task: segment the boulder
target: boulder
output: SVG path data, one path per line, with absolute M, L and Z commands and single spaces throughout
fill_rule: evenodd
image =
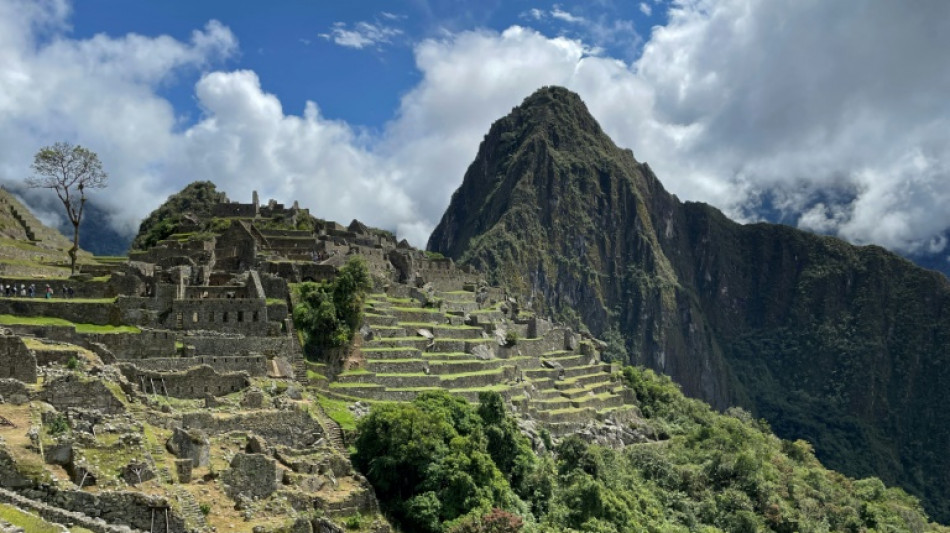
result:
M 480 360 L 487 360 L 494 359 L 495 355 L 494 351 L 490 347 L 483 343 L 481 343 L 472 348 L 471 353 L 474 357 Z
M 241 406 L 247 408 L 255 408 L 259 409 L 264 407 L 264 399 L 265 399 L 263 391 L 257 388 L 250 388 L 245 394 L 241 402 Z
M 207 466 L 210 462 L 210 444 L 206 435 L 201 430 L 186 430 L 182 428 L 175 428 L 173 435 L 166 441 L 166 449 L 175 456 L 184 459 L 192 459 L 194 467 L 200 467 Z

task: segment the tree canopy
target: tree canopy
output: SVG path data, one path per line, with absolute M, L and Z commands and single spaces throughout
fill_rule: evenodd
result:
M 68 252 L 70 258 L 72 274 L 76 272 L 76 263 L 79 246 L 79 228 L 85 206 L 87 190 L 107 187 L 108 177 L 96 153 L 79 145 L 73 145 L 67 142 L 59 142 L 42 148 L 35 154 L 32 166 L 33 175 L 26 179 L 26 185 L 31 188 L 46 188 L 54 190 L 64 207 L 69 221 L 74 227 L 73 245 Z

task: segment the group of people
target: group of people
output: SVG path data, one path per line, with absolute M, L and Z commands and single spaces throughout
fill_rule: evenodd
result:
M 15 297 L 19 296 L 32 298 L 36 296 L 36 286 L 32 283 L 27 286 L 25 282 L 18 285 L 15 283 L 13 284 L 6 284 L 2 286 L 5 297 Z M 73 298 L 75 292 L 72 286 L 63 285 L 62 288 L 62 297 L 65 299 Z M 54 289 L 47 283 L 44 290 L 45 298 L 50 299 L 54 297 Z

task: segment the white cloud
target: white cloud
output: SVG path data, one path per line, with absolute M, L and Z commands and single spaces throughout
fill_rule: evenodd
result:
M 569 12 L 562 9 L 557 5 L 555 5 L 550 12 L 551 16 L 556 19 L 575 24 L 582 24 L 588 21 L 583 17 L 574 15 Z
M 390 44 L 393 38 L 403 34 L 402 30 L 394 27 L 378 23 L 373 23 L 363 21 L 355 23 L 352 28 L 348 28 L 346 23 L 340 22 L 335 23 L 329 33 L 322 33 L 318 35 L 338 45 L 351 48 L 360 49 L 371 46 L 377 46 L 383 44 Z
M 648 4 L 644 2 L 639 3 L 639 8 L 642 13 L 648 17 L 652 15 L 652 7 Z
M 346 222 L 353 217 L 397 231 L 422 246 L 491 124 L 541 85 L 561 84 L 579 92 L 609 135 L 652 166 L 666 187 L 683 199 L 708 201 L 737 217 L 755 217 L 756 206 L 765 201 L 802 227 L 907 252 L 943 252 L 950 223 L 950 112 L 945 103 L 950 90 L 950 70 L 944 57 L 950 38 L 940 25 L 950 16 L 950 4 L 936 1 L 908 9 L 882 2 L 859 10 L 845 3 L 770 2 L 755 0 L 684 0 L 670 7 L 668 25 L 656 28 L 635 64 L 590 53 L 594 38 L 549 37 L 517 25 L 503 32 L 467 31 L 417 43 L 414 50 L 421 81 L 404 95 L 396 114 L 379 135 L 367 135 L 347 123 L 325 119 L 312 102 L 300 114 L 288 113 L 252 71 L 206 72 L 194 90 L 205 115 L 182 132 L 172 107 L 157 92 L 160 85 L 184 69 L 205 69 L 236 50 L 236 38 L 220 24 L 211 23 L 186 43 L 166 37 L 125 36 L 73 40 L 64 35 L 70 9 L 63 3 L 0 2 L 0 163 L 0 180 L 20 180 L 36 147 L 62 138 L 96 148 L 114 179 L 106 197 L 127 229 L 170 194 L 194 179 L 211 179 L 234 198 L 248 198 L 252 189 L 284 202 L 299 199 L 317 215 Z M 340 28 L 374 42 L 380 39 L 359 24 Z M 550 12 L 529 11 L 524 20 L 554 17 Z

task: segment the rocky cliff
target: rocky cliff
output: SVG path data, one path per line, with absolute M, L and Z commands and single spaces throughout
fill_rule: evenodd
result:
M 624 338 L 631 360 L 668 373 L 689 393 L 722 408 L 737 403 L 768 419 L 781 437 L 811 439 L 822 461 L 851 475 L 877 475 L 920 496 L 937 519 L 950 520 L 950 463 L 943 452 L 950 446 L 950 414 L 940 406 L 950 383 L 950 282 L 876 246 L 860 247 L 775 224 L 738 225 L 707 204 L 683 203 L 664 189 L 650 168 L 607 138 L 577 95 L 561 88 L 544 88 L 492 126 L 427 247 L 480 268 L 539 309 L 583 323 L 600 336 L 616 327 Z

